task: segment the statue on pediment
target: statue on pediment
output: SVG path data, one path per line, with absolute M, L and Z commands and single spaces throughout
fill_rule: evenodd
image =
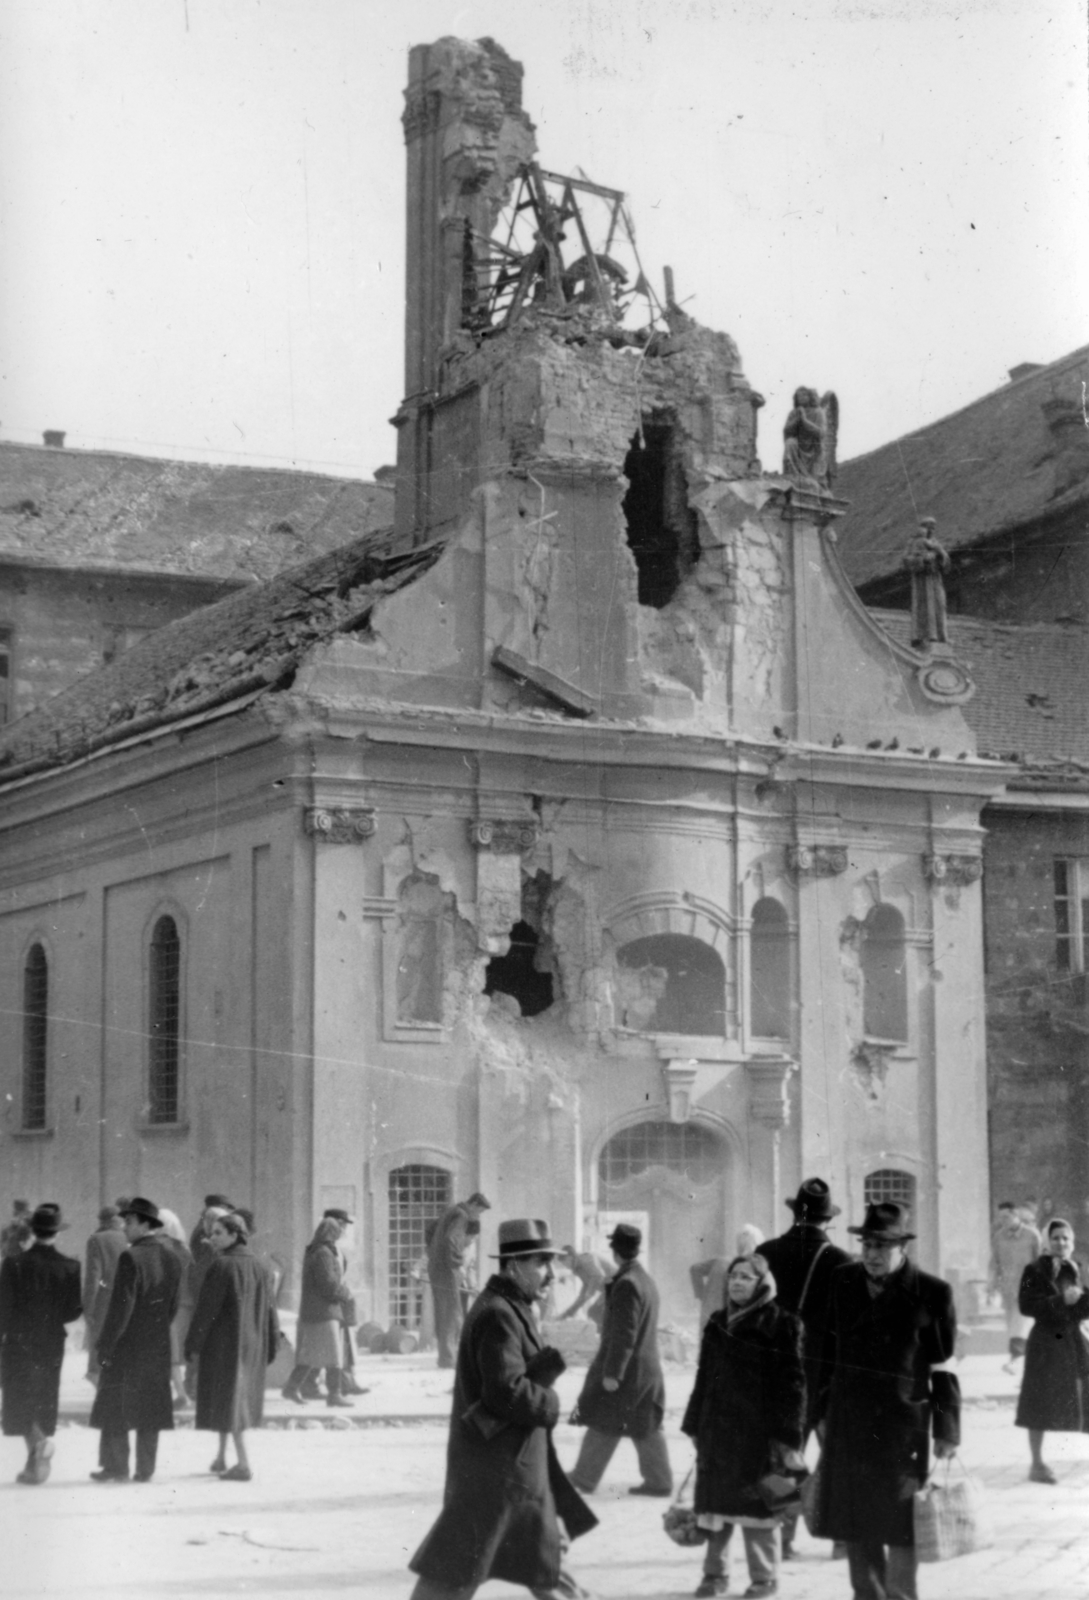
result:
M 904 558 L 904 565 L 911 577 L 911 643 L 913 648 L 924 649 L 934 643 L 948 643 L 947 604 L 944 576 L 951 566 L 951 558 L 935 535 L 935 518 L 922 518 L 910 540 Z
M 836 451 L 839 417 L 837 396 L 831 391 L 819 398 L 816 389 L 800 387 L 794 391 L 793 406 L 784 427 L 783 475 L 799 481 L 813 483 L 820 489 L 831 491 L 836 475 Z

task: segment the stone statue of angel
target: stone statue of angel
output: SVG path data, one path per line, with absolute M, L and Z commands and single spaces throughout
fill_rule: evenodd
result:
M 830 492 L 836 477 L 836 450 L 839 420 L 838 399 L 831 390 L 819 398 L 814 388 L 800 387 L 794 391 L 793 406 L 785 424 L 783 474 L 798 481 L 809 481 Z

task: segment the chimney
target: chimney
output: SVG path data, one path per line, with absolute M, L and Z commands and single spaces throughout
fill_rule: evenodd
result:
M 59 430 L 45 430 L 43 433 L 43 442 L 46 447 L 64 449 L 66 435 L 65 431 Z
M 1029 362 L 1024 362 L 1008 370 L 1008 377 L 1010 381 L 1016 381 L 1031 374 L 1042 370 L 1043 363 Z

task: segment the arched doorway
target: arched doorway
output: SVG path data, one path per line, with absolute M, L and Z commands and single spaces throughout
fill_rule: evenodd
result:
M 738 1226 L 728 1218 L 730 1198 L 730 1146 L 722 1133 L 706 1123 L 646 1120 L 634 1123 L 616 1132 L 603 1147 L 598 1158 L 598 1209 L 602 1212 L 643 1212 L 649 1221 L 644 1253 L 661 1294 L 663 1318 L 695 1322 L 699 1309 L 691 1286 L 690 1267 L 710 1257 L 729 1253 L 730 1228 Z

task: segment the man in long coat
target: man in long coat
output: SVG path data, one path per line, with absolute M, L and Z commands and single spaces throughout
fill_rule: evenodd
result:
M 559 1402 L 552 1386 L 565 1367 L 560 1352 L 543 1345 L 534 1311 L 551 1286 L 555 1254 L 547 1223 L 539 1219 L 516 1219 L 499 1224 L 499 1272 L 492 1276 L 468 1313 L 459 1346 L 448 1448 L 444 1510 L 409 1563 L 419 1577 L 411 1600 L 468 1600 L 489 1577 L 527 1587 L 538 1600 L 588 1600 L 586 1593 L 562 1566 L 561 1519 L 571 1540 L 596 1525 L 596 1519 L 562 1473 L 552 1443 L 552 1430 L 559 1418 Z
M 906 1257 L 904 1247 L 913 1238 L 904 1207 L 888 1202 L 869 1205 L 862 1225 L 848 1230 L 861 1236 L 863 1259 L 838 1268 L 832 1278 L 826 1370 L 831 1376 L 821 1403 L 827 1408 L 818 1497 L 819 1516 L 828 1536 L 845 1541 L 855 1600 L 917 1600 L 913 1529 L 913 1495 L 928 1478 L 930 1433 L 938 1458 L 952 1454 L 960 1440 L 960 1388 L 952 1369 L 957 1325 L 950 1285 L 918 1269 Z
M 128 1246 L 118 1208 L 114 1205 L 105 1205 L 98 1214 L 99 1227 L 90 1236 L 87 1243 L 83 1281 L 83 1311 L 85 1322 L 85 1347 L 88 1357 L 87 1377 L 97 1384 L 99 1370 L 95 1347 L 107 1312 L 119 1257 Z
M 178 1304 L 183 1268 L 181 1257 L 164 1247 L 157 1236 L 162 1225 L 157 1206 L 143 1197 L 134 1197 L 122 1213 L 126 1237 L 131 1248 L 120 1255 L 109 1306 L 96 1348 L 102 1373 L 89 1422 L 101 1431 L 99 1469 L 91 1475 L 97 1482 L 126 1481 L 129 1477 L 129 1430 L 136 1430 L 135 1482 L 148 1482 L 155 1471 L 159 1432 L 174 1426 L 171 1380 L 170 1326 Z
M 0 1266 L 0 1380 L 3 1402 L 2 1424 L 4 1436 L 24 1436 L 28 1452 L 27 1463 L 16 1479 L 22 1484 L 41 1484 L 48 1478 L 57 1418 L 59 1389 L 67 1324 L 81 1315 L 80 1263 L 57 1252 L 53 1239 L 64 1225 L 59 1206 L 50 1203 L 37 1207 L 30 1220 L 32 1244 L 19 1255 L 5 1258 Z
M 605 1288 L 606 1303 L 599 1347 L 591 1364 L 572 1420 L 588 1427 L 570 1480 L 580 1492 L 592 1492 L 598 1485 L 621 1437 L 631 1437 L 636 1450 L 643 1481 L 628 1493 L 665 1497 L 672 1493 L 672 1475 L 663 1428 L 665 1389 L 657 1341 L 659 1297 L 656 1285 L 637 1259 L 642 1240 L 640 1228 L 621 1222 L 608 1239 L 618 1271 Z
M 784 1202 L 794 1213 L 794 1223 L 783 1235 L 759 1245 L 756 1252 L 767 1260 L 777 1287 L 777 1302 L 781 1308 L 800 1316 L 804 1330 L 803 1358 L 806 1388 L 806 1408 L 803 1443 L 815 1428 L 820 1395 L 828 1386 L 823 1364 L 832 1279 L 835 1269 L 852 1261 L 848 1253 L 828 1241 L 826 1227 L 842 1209 L 833 1203 L 828 1184 L 817 1177 L 802 1182 L 795 1197 Z M 783 1560 L 791 1557 L 798 1512 L 785 1513 L 781 1532 Z
M 490 1203 L 482 1193 L 474 1192 L 467 1200 L 448 1207 L 437 1223 L 428 1246 L 428 1274 L 433 1296 L 438 1356 L 437 1365 L 441 1368 L 453 1367 L 464 1317 L 462 1294 L 465 1282 L 465 1263 L 470 1240 L 478 1230 L 479 1220 L 484 1210 L 490 1209 Z

